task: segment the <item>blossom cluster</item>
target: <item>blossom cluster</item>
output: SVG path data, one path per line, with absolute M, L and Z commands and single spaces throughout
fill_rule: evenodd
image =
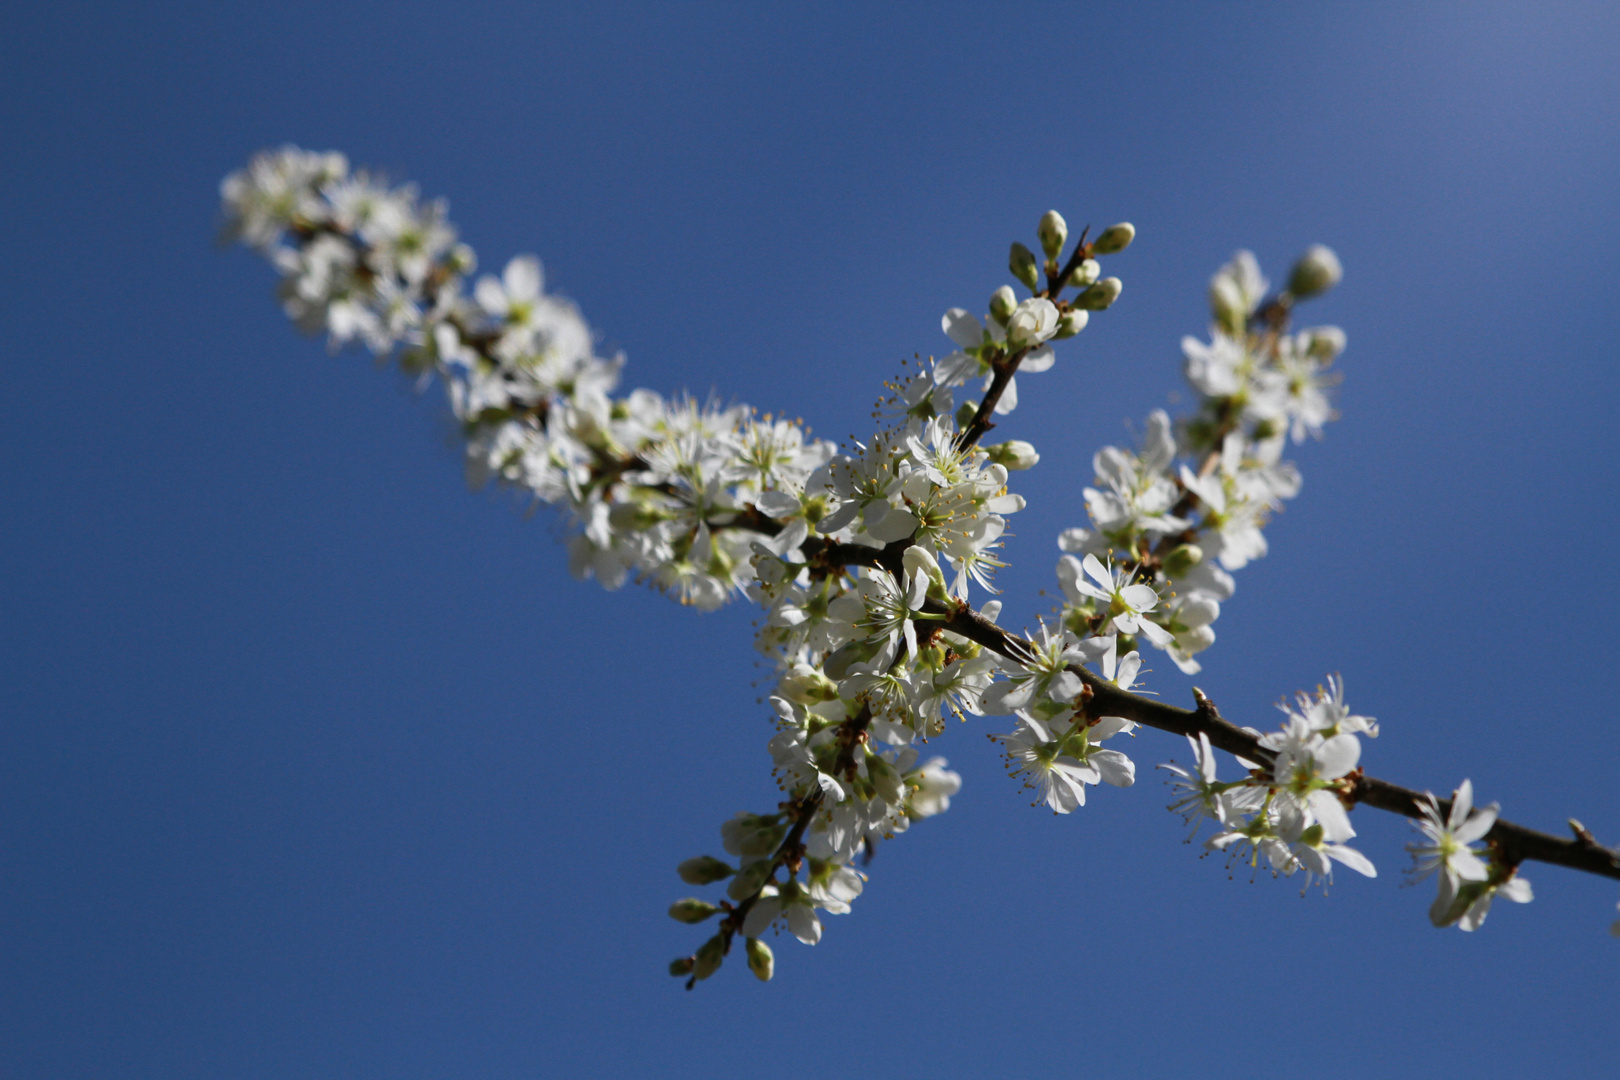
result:
M 971 380 L 1002 381 L 993 410 L 1004 415 L 1017 405 L 1012 368 L 1035 374 L 1055 362 L 1052 342 L 1075 335 L 1121 292 L 1090 255 L 1123 249 L 1134 230 L 1120 225 L 1063 271 L 1061 284 L 1017 302 L 1010 287 L 996 291 L 983 318 L 952 308 L 943 323 L 958 349 L 897 385 L 891 426 L 845 452 L 807 436 L 798 424 L 753 411 L 637 390 L 615 397 L 623 358 L 597 356 L 594 337 L 575 305 L 545 292 L 539 262 L 526 255 L 469 284 L 477 260 L 448 222 L 445 205 L 349 168 L 342 156 L 288 148 L 261 155 L 222 184 L 228 232 L 264 252 L 283 275 L 280 293 L 287 315 L 308 332 L 326 332 L 334 349 L 355 341 L 420 377 L 440 377 L 467 436 L 470 477 L 499 480 L 563 509 L 572 525 L 571 566 L 613 588 L 634 576 L 704 610 L 744 592 L 766 610 L 757 645 L 780 667 L 773 705 L 779 729 L 769 745 L 785 809 L 726 824 L 725 849 L 739 860 L 728 892 L 748 909 L 731 927 L 750 939 L 779 918 L 805 941 L 820 937 L 815 909 L 843 912 L 861 887 L 851 864 L 871 844 L 947 807 L 961 780 L 938 757 L 919 761 L 917 746 L 953 715 L 976 714 L 998 668 L 979 646 L 934 625 L 991 581 L 1007 517 L 1024 506 L 1007 488 L 1009 471 L 1033 466 L 1037 456 L 1026 443 L 982 447 L 961 435 L 984 408 L 955 398 Z M 792 852 L 777 851 L 795 821 L 804 819 Z M 1042 229 L 1065 228 L 1053 213 Z
M 1064 530 L 1057 573 L 1066 598 L 1063 622 L 1080 636 L 1119 633 L 1130 636 L 1119 648 L 1133 647 L 1138 636 L 1165 652 L 1187 674 L 1202 668 L 1194 656 L 1215 642 L 1212 625 L 1234 590 L 1233 573 L 1268 552 L 1263 528 L 1272 513 L 1301 490 L 1299 471 L 1281 456 L 1287 441 L 1316 436 L 1334 415 L 1326 393 L 1334 378 L 1329 366 L 1345 346 L 1345 334 L 1330 325 L 1288 334 L 1282 323 L 1293 303 L 1329 288 L 1341 276 L 1337 259 L 1327 248 L 1309 250 L 1292 275 L 1290 287 L 1261 311 L 1269 286 L 1251 253 L 1240 252 L 1212 278 L 1210 290 L 1213 324 L 1208 342 L 1184 338 L 1185 374 L 1197 396 L 1198 408 L 1177 424 L 1161 409 L 1150 414 L 1140 449 L 1106 447 L 1094 456 L 1095 486 L 1084 490 L 1090 527 Z
M 1196 828 L 1206 818 L 1220 827 L 1205 845 L 1212 850 L 1225 850 L 1257 867 L 1263 855 L 1274 873 L 1286 877 L 1303 870 L 1306 885 L 1331 878 L 1331 862 L 1337 862 L 1369 877 L 1377 876 L 1372 861 L 1345 843 L 1355 835 L 1342 798 L 1349 794 L 1349 777 L 1360 757 L 1358 734 L 1377 735 L 1376 720 L 1352 713 L 1344 704 L 1342 680 L 1330 676 L 1327 688 L 1282 706 L 1286 719 L 1280 731 L 1261 736 L 1257 744 L 1273 754 L 1269 766 L 1239 758 L 1249 775 L 1223 784 L 1217 777 L 1217 767 L 1207 734 L 1188 738 L 1194 754 L 1194 766 L 1162 765 L 1179 778 L 1175 783 L 1179 798 L 1171 806 Z
M 1105 447 L 1094 456 L 1095 486 L 1083 490 L 1091 527 L 1064 530 L 1057 573 L 1065 600 L 1057 627 L 1042 627 L 1042 647 L 1034 663 L 1004 662 L 1004 673 L 1030 693 L 1004 699 L 1017 708 L 1018 728 L 1003 738 L 1011 770 L 1038 789 L 1045 803 L 1060 814 L 1084 804 L 1084 784 L 1130 785 L 1135 766 L 1122 752 L 1097 748 L 1101 739 L 1131 728 L 1127 721 L 1086 716 L 1072 708 L 1082 685 L 1064 667 L 1076 663 L 1097 663 L 1105 679 L 1128 691 L 1141 663 L 1138 648 L 1143 642 L 1165 652 L 1187 674 L 1201 670 L 1195 655 L 1212 644 L 1221 602 L 1232 597 L 1234 571 L 1267 552 L 1262 529 L 1270 513 L 1300 490 L 1299 473 L 1280 457 L 1290 433 L 1297 442 L 1331 418 L 1327 367 L 1345 345 L 1343 332 L 1329 326 L 1291 335 L 1280 330 L 1281 317 L 1296 301 L 1326 290 L 1341 275 L 1336 258 L 1325 248 L 1313 248 L 1301 261 L 1287 290 L 1261 315 L 1268 285 L 1252 255 L 1242 251 L 1213 277 L 1210 293 L 1214 319 L 1210 343 L 1183 340 L 1187 376 L 1198 396 L 1198 408 L 1177 425 L 1163 409 L 1150 414 L 1139 450 Z
M 229 176 L 222 187 L 230 231 L 265 252 L 282 273 L 281 296 L 288 316 L 309 332 L 326 331 L 334 348 L 359 340 L 380 357 L 396 353 L 407 372 L 443 378 L 456 416 L 466 431 L 468 474 L 476 484 L 493 477 L 564 509 L 576 529 L 570 541 L 571 569 L 613 588 L 635 575 L 702 609 L 717 608 L 751 579 L 750 503 L 760 492 L 802 488 L 809 474 L 833 456 L 831 443 L 807 439 L 801 425 L 748 410 L 639 390 L 615 398 L 623 356 L 598 357 L 592 332 L 574 304 L 544 291 L 540 264 L 532 255 L 513 258 L 498 277 L 483 275 L 467 290 L 475 253 L 457 240 L 442 202 L 423 204 L 411 186 L 389 187 L 364 171 L 350 172 L 342 156 L 289 149 L 258 155 L 246 171 Z
M 1025 505 L 1008 484 L 1040 456 L 1022 439 L 982 446 L 980 437 L 1018 404 L 1018 380 L 1053 367 L 1056 348 L 1122 295 L 1120 279 L 1103 276 L 1100 260 L 1126 249 L 1136 232 L 1128 223 L 1075 239 L 1055 210 L 1038 223 L 1041 256 L 1015 242 L 1007 265 L 1016 283 L 995 289 L 982 315 L 951 307 L 941 321 L 952 350 L 890 383 L 880 431 L 844 446 L 810 438 L 801 424 L 741 406 L 618 388 L 624 358 L 599 356 L 595 336 L 573 303 L 545 291 L 539 260 L 524 255 L 475 280 L 476 257 L 448 223 L 446 205 L 349 167 L 342 155 L 289 148 L 262 154 L 222 184 L 228 232 L 264 253 L 281 273 L 280 297 L 290 319 L 338 348 L 357 342 L 421 380 L 441 379 L 466 436 L 469 479 L 500 482 L 561 510 L 570 527 L 570 569 L 613 589 L 634 578 L 704 611 L 744 595 L 762 610 L 755 646 L 775 665 L 768 750 L 781 800 L 767 813 L 740 813 L 720 829 L 725 859 L 705 854 L 679 865 L 689 885 L 724 885 L 724 898 L 679 900 L 669 914 L 693 925 L 718 917 L 718 932 L 670 968 L 690 985 L 713 974 L 740 939 L 751 970 L 770 979 L 775 957 L 763 937 L 776 927 L 811 945 L 822 936 L 821 914 L 844 914 L 865 886 L 859 866 L 876 844 L 949 807 L 962 779 L 923 747 L 954 717 L 1013 715 L 1015 729 L 998 736 L 1011 772 L 1058 814 L 1083 806 L 1089 785 L 1131 786 L 1136 765 L 1106 741 L 1139 725 L 1107 708 L 1135 686 L 1146 642 L 1193 673 L 1238 569 L 1266 552 L 1263 524 L 1301 485 L 1282 452 L 1331 420 L 1329 367 L 1345 345 L 1336 327 L 1289 332 L 1293 305 L 1333 286 L 1341 272 L 1331 250 L 1311 248 L 1276 295 L 1244 251 L 1212 279 L 1210 340 L 1182 342 L 1197 408 L 1179 421 L 1154 411 L 1139 449 L 1103 448 L 1084 496 L 1090 524 L 1061 535 L 1062 611 L 1027 639 L 1001 631 L 994 582 L 1009 517 Z M 1193 739 L 1193 767 L 1167 766 L 1179 777 L 1176 810 L 1219 827 L 1208 845 L 1285 875 L 1326 880 L 1334 861 L 1372 877 L 1373 864 L 1347 844 L 1361 735 L 1377 736 L 1376 722 L 1351 713 L 1338 680 L 1286 706 L 1283 730 L 1255 738 L 1245 777 L 1221 783 L 1207 733 Z M 1413 849 L 1420 872 L 1441 874 L 1435 922 L 1476 927 L 1493 895 L 1530 898 L 1511 865 L 1483 862 L 1467 846 L 1491 828 L 1495 810 L 1473 811 L 1466 781 L 1443 819 L 1432 795 L 1419 825 L 1429 842 Z

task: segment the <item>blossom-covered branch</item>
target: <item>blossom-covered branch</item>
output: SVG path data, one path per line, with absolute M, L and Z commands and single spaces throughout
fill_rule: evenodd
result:
M 616 395 L 623 358 L 597 356 L 594 336 L 573 305 L 543 291 L 539 261 L 526 255 L 471 283 L 476 258 L 448 224 L 444 206 L 350 169 L 342 156 L 289 149 L 261 155 L 223 185 L 229 232 L 264 252 L 283 274 L 281 297 L 291 319 L 339 347 L 357 341 L 422 379 L 441 378 L 466 435 L 470 479 L 499 481 L 562 510 L 571 526 L 570 569 L 614 589 L 633 577 L 704 611 L 744 594 L 765 611 L 755 646 L 775 664 L 773 772 L 782 797 L 774 811 L 739 814 L 721 829 L 728 860 L 703 855 L 680 865 L 684 881 L 727 886 L 724 900 L 683 899 L 669 913 L 684 923 L 719 918 L 717 933 L 670 968 L 693 984 L 715 972 L 741 936 L 751 970 L 769 979 L 775 958 L 760 937 L 776 926 L 813 945 L 822 932 L 819 912 L 845 913 L 864 887 L 861 854 L 948 807 L 961 778 L 920 749 L 954 717 L 1014 714 L 1015 730 L 999 735 L 1010 769 L 1060 814 L 1084 805 L 1088 786 L 1133 784 L 1135 763 L 1105 741 L 1143 725 L 1189 736 L 1194 764 L 1176 767 L 1179 812 L 1218 826 L 1207 845 L 1308 881 L 1328 878 L 1334 862 L 1371 876 L 1373 863 L 1352 847 L 1348 809 L 1361 802 L 1416 818 L 1425 842 L 1414 846 L 1415 872 L 1439 876 L 1434 922 L 1477 927 L 1494 896 L 1529 900 L 1518 865 L 1529 858 L 1620 877 L 1620 863 L 1580 828 L 1574 842 L 1536 834 L 1474 807 L 1467 781 L 1446 801 L 1365 777 L 1358 738 L 1379 728 L 1345 706 L 1340 682 L 1286 706 L 1283 730 L 1269 734 L 1228 724 L 1205 699 L 1186 711 L 1132 693 L 1147 645 L 1194 673 L 1239 569 L 1266 553 L 1265 521 L 1301 484 L 1282 452 L 1333 418 L 1328 393 L 1345 336 L 1334 327 L 1290 331 L 1294 305 L 1332 287 L 1341 272 L 1331 251 L 1313 247 L 1276 294 L 1243 252 L 1213 278 L 1211 340 L 1182 342 L 1198 408 L 1179 420 L 1153 412 L 1140 447 L 1100 450 L 1085 498 L 1088 523 L 1063 533 L 1057 574 L 1066 600 L 1056 620 L 1023 637 L 999 629 L 1000 600 L 970 598 L 994 590 L 1007 518 L 1025 505 L 1008 480 L 1040 459 L 1028 441 L 980 442 L 1018 403 L 1018 376 L 1036 376 L 1056 362 L 1055 347 L 1120 298 L 1120 279 L 1102 276 L 1101 261 L 1127 248 L 1136 231 L 1124 223 L 1070 244 L 1062 215 L 1048 212 L 1037 228 L 1041 256 L 1014 243 L 1008 269 L 1027 295 L 998 287 L 983 316 L 952 307 L 941 324 L 956 350 L 891 382 L 872 438 L 838 448 L 769 413 L 638 390 Z M 1214 749 L 1236 755 L 1245 775 L 1218 781 Z
M 1278 755 L 1260 731 L 1230 723 L 1206 696 L 1195 690 L 1197 707 L 1189 710 L 1126 691 L 1077 664 L 1068 668 L 1090 689 L 1090 709 L 1100 715 L 1117 715 L 1142 726 L 1189 737 L 1195 745 L 1201 740 L 1253 766 L 1275 767 Z M 1620 880 L 1620 853 L 1598 844 L 1584 827 L 1572 822 L 1572 838 L 1559 838 L 1493 816 L 1492 823 L 1478 836 L 1500 853 L 1501 862 L 1515 866 L 1524 861 L 1540 861 Z M 1434 809 L 1449 815 L 1454 802 L 1371 777 L 1356 769 L 1333 787 L 1335 795 L 1347 806 L 1364 805 L 1425 821 Z M 944 625 L 950 631 L 977 643 L 1010 660 L 1027 655 L 1034 646 L 967 609 L 954 613 Z M 1331 677 L 1325 697 L 1306 702 L 1294 711 L 1304 714 L 1328 706 L 1324 720 L 1343 708 L 1341 683 Z M 1323 730 L 1340 725 L 1323 724 Z

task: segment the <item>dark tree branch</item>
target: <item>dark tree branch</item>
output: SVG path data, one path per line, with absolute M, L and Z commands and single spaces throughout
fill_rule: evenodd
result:
M 1092 691 L 1091 710 L 1098 715 L 1119 716 L 1151 728 L 1182 735 L 1206 734 L 1214 747 L 1250 761 L 1270 763 L 1276 755 L 1260 745 L 1256 736 L 1224 719 L 1208 699 L 1195 690 L 1200 707 L 1188 710 L 1124 691 L 1077 664 L 1071 668 Z M 1620 880 L 1620 853 L 1596 844 L 1582 828 L 1573 839 L 1560 838 L 1499 818 L 1485 838 L 1508 866 L 1530 859 Z M 962 605 L 952 611 L 930 601 L 929 613 L 950 615 L 942 627 L 1014 661 L 1030 654 L 1024 642 Z M 1358 776 L 1348 794 L 1349 800 L 1410 818 L 1419 818 L 1428 800 L 1423 793 L 1372 777 Z M 1451 799 L 1436 799 L 1442 816 L 1450 813 Z
M 992 381 L 971 422 L 958 436 L 956 444 L 959 450 L 964 450 L 974 445 L 994 424 L 990 417 L 1025 356 L 1031 351 L 1030 347 L 1025 347 L 992 362 Z

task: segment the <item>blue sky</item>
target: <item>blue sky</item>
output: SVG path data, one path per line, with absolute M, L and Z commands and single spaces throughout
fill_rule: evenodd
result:
M 1430 887 L 1400 888 L 1406 824 L 1365 810 L 1354 817 L 1379 879 L 1342 875 L 1326 897 L 1197 858 L 1155 777 L 1061 819 L 1027 806 L 976 723 L 936 744 L 967 780 L 951 811 L 882 849 L 865 895 L 813 951 L 785 941 L 769 987 L 733 966 L 690 995 L 661 970 L 698 938 L 665 917 L 679 859 L 717 847 L 720 819 L 773 801 L 746 607 L 702 618 L 636 588 L 613 594 L 570 579 L 552 520 L 464 484 L 445 405 L 353 354 L 335 358 L 285 325 L 259 259 L 215 246 L 218 179 L 264 145 L 331 147 L 443 197 L 487 269 L 528 250 L 629 362 L 627 384 L 714 393 L 801 416 L 831 438 L 866 432 L 870 402 L 902 357 L 947 349 L 937 319 L 1003 284 L 1006 246 L 1055 206 L 1074 224 L 1134 221 L 1122 300 L 1030 383 L 1004 431 L 1042 449 L 1008 548 L 1007 622 L 1026 625 L 1049 607 L 1057 530 L 1081 522 L 1091 453 L 1178 391 L 1180 336 L 1204 331 L 1207 276 L 1241 246 L 1277 275 L 1311 241 L 1336 247 L 1347 278 L 1310 316 L 1348 331 L 1338 424 L 1296 453 L 1306 486 L 1269 531 L 1273 553 L 1242 572 L 1198 684 L 1238 721 L 1270 727 L 1278 697 L 1342 671 L 1354 706 L 1384 723 L 1363 762 L 1377 776 L 1444 791 L 1466 776 L 1510 818 L 1554 832 L 1571 816 L 1620 841 L 1620 740 L 1613 714 L 1620 235 L 1620 16 L 1611 5 L 1224 5 L 550 8 L 538 5 L 34 5 L 0 15 L 0 293 L 9 375 L 0 424 L 0 1076 L 17 1077 L 748 1077 L 776 1067 L 962 1077 L 1107 1074 L 1353 1075 L 1483 1071 L 1608 1075 L 1620 1050 L 1616 883 L 1532 865 L 1533 905 L 1500 905 L 1473 936 L 1426 925 Z M 1148 685 L 1185 703 L 1190 682 L 1158 657 Z M 1132 749 L 1143 767 L 1185 752 L 1151 731 Z

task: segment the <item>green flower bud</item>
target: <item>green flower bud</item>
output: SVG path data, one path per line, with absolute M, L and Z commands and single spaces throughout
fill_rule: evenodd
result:
M 965 429 L 970 425 L 977 414 L 978 407 L 976 403 L 969 401 L 958 406 L 954 417 L 956 425 L 959 430 Z
M 705 980 L 717 971 L 723 962 L 724 952 L 724 941 L 721 935 L 716 935 L 704 943 L 694 957 L 693 976 L 698 980 Z
M 749 969 L 762 981 L 770 981 L 774 973 L 774 956 L 769 946 L 755 938 L 749 938 L 746 942 L 746 952 Z
M 1312 297 L 1325 292 L 1337 284 L 1342 276 L 1342 267 L 1335 253 L 1328 247 L 1321 245 L 1312 245 L 1298 261 L 1291 272 L 1288 291 L 1300 299 Z
M 1009 471 L 1022 471 L 1031 468 L 1038 463 L 1040 456 L 1031 443 L 1020 440 L 1010 440 L 985 448 L 989 458 L 992 463 L 1001 465 Z
M 692 885 L 707 885 L 724 879 L 735 873 L 735 869 L 725 862 L 714 857 L 705 855 L 683 861 L 678 868 L 678 874 L 683 881 Z
M 739 856 L 741 860 L 750 861 L 762 858 L 774 852 L 787 830 L 779 814 L 764 815 L 741 814 L 723 823 L 721 829 L 723 845 L 728 854 Z
M 1134 239 L 1135 231 L 1133 224 L 1126 222 L 1114 225 L 1104 230 L 1092 244 L 1094 254 L 1105 255 L 1116 253 L 1128 247 Z
M 695 966 L 695 957 L 688 956 L 677 958 L 671 961 L 668 969 L 671 976 L 678 977 L 683 977 L 691 974 Z
M 733 879 L 727 889 L 727 894 L 732 900 L 740 902 L 760 891 L 773 868 L 772 859 L 762 859 L 743 868 Z
M 1011 287 L 1007 286 L 1002 286 L 993 293 L 989 302 L 989 312 L 995 320 L 1005 325 L 1017 306 L 1017 299 Z
M 1105 310 L 1113 304 L 1122 291 L 1122 282 L 1117 277 L 1109 277 L 1100 280 L 1089 287 L 1074 300 L 1075 307 L 1086 310 Z
M 779 688 L 784 697 L 798 704 L 809 705 L 835 700 L 839 696 L 837 685 L 812 666 L 797 662 L 780 680 Z
M 1164 573 L 1173 579 L 1184 576 L 1203 561 L 1204 554 L 1202 548 L 1195 544 L 1183 544 L 1172 550 L 1165 558 L 1163 564 Z
M 1081 309 L 1072 309 L 1060 316 L 1057 329 L 1053 336 L 1054 340 L 1066 339 L 1074 336 L 1084 329 L 1089 320 L 1089 312 Z
M 1305 347 L 1307 354 L 1325 363 L 1330 362 L 1342 352 L 1346 343 L 1345 333 L 1337 326 L 1325 326 L 1308 329 L 1302 332 L 1307 342 Z
M 1038 290 L 1038 273 L 1036 260 L 1032 252 L 1022 243 L 1014 242 L 1011 246 L 1009 260 L 1009 269 L 1015 278 L 1021 282 L 1033 293 Z
M 1064 247 L 1068 233 L 1068 227 L 1063 217 L 1054 209 L 1042 216 L 1038 226 L 1038 233 L 1043 250 L 1048 257 L 1055 259 Z
M 866 761 L 868 775 L 879 796 L 891 806 L 900 806 L 906 794 L 906 790 L 900 775 L 887 760 L 868 751 Z
M 696 898 L 688 898 L 675 902 L 669 909 L 669 915 L 677 921 L 690 924 L 699 923 L 711 917 L 720 910 L 716 905 Z
M 444 259 L 444 265 L 450 273 L 461 275 L 471 274 L 476 268 L 477 264 L 476 256 L 473 248 L 464 243 L 457 243 Z
M 1095 282 L 1100 276 L 1101 265 L 1094 259 L 1085 259 L 1072 271 L 1067 284 L 1080 288 L 1084 288 Z
M 615 529 L 623 531 L 641 531 L 651 528 L 670 516 L 668 512 L 643 503 L 633 502 L 621 502 L 613 505 L 609 512 L 609 522 Z

